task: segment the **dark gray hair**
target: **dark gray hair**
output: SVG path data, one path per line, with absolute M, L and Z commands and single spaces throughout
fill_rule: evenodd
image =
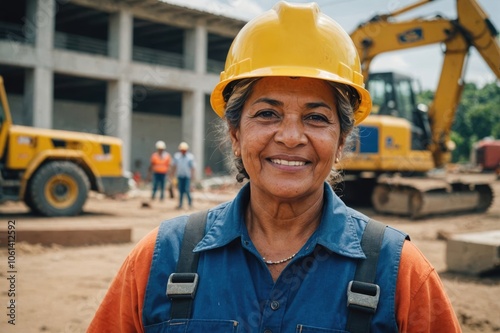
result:
M 350 151 L 356 143 L 358 135 L 357 131 L 354 126 L 354 111 L 358 108 L 360 101 L 359 95 L 355 89 L 347 85 L 334 82 L 326 81 L 331 85 L 333 94 L 335 94 L 336 106 L 340 122 L 340 142 L 344 144 L 343 151 Z M 227 86 L 223 93 L 226 102 L 225 119 L 224 126 L 220 132 L 221 139 L 223 144 L 230 144 L 230 140 L 228 135 L 229 131 L 238 129 L 240 125 L 242 111 L 246 100 L 252 92 L 256 82 L 261 78 L 250 78 L 233 82 Z M 244 167 L 241 157 L 234 157 L 230 149 L 228 159 L 233 161 L 233 166 L 236 170 L 236 178 L 238 182 L 242 182 L 246 179 L 250 178 Z M 333 167 L 327 180 L 333 185 L 342 182 L 342 176 L 339 170 Z

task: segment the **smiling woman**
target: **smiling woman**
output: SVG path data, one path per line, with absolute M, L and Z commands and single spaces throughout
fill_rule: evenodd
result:
M 382 224 L 346 206 L 335 194 L 328 181 L 331 176 L 339 178 L 333 164 L 340 159 L 350 133 L 369 113 L 371 102 L 368 92 L 364 89 L 358 56 L 351 40 L 335 21 L 321 13 L 316 4 L 293 4 L 279 2 L 273 9 L 249 22 L 236 37 L 229 51 L 225 69 L 211 96 L 212 107 L 226 125 L 226 138 L 231 145 L 239 181 L 248 181 L 235 198 L 201 214 L 178 217 L 164 222 L 141 241 L 128 257 L 109 290 L 90 327 L 89 332 L 272 332 L 461 332 L 456 317 L 435 270 L 404 233 Z

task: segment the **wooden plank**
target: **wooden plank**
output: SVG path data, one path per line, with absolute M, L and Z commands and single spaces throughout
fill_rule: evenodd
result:
M 26 242 L 32 244 L 50 245 L 55 244 L 63 246 L 83 246 L 103 244 L 109 244 L 126 243 L 131 242 L 131 235 L 132 233 L 130 228 L 115 228 L 113 229 L 39 229 L 19 230 L 15 233 L 16 238 L 15 242 Z M 8 238 L 7 231 L 0 231 L 0 247 L 6 247 Z

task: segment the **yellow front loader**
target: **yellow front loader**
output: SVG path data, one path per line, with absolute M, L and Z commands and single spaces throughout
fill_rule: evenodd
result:
M 2 77 L 0 77 L 0 202 L 10 201 L 24 201 L 33 212 L 46 216 L 72 216 L 80 213 L 86 201 L 90 190 L 96 191 L 108 195 L 114 195 L 128 192 L 128 180 L 124 175 L 122 161 L 122 142 L 117 138 L 93 134 L 57 130 L 43 129 L 13 124 Z

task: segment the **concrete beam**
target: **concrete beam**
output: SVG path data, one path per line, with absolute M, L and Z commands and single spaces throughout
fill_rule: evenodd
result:
M 51 54 L 53 71 L 57 73 L 110 81 L 126 78 L 135 84 L 175 90 L 190 91 L 195 87 L 202 90 L 205 94 L 210 94 L 213 88 L 219 82 L 219 75 L 207 73 L 203 75 L 181 69 L 135 63 L 130 63 L 124 68 L 117 59 L 106 57 L 58 49 L 54 49 Z M 38 62 L 35 47 L 12 41 L 0 41 L 0 64 L 33 68 L 37 67 Z M 46 68 L 51 67 L 47 64 Z
M 2 64 L 15 66 L 28 67 L 34 67 L 37 62 L 37 56 L 35 48 L 31 45 L 22 43 L 12 37 L 5 40 L 0 40 L 0 63 Z
M 493 230 L 484 232 L 461 234 L 452 236 L 447 242 L 446 259 L 448 270 L 469 274 L 481 274 L 500 269 L 500 230 Z
M 202 90 L 205 94 L 210 94 L 213 88 L 219 81 L 219 75 L 213 74 L 208 74 L 202 75 L 194 73 L 194 71 L 190 71 L 174 68 L 170 68 L 163 66 L 145 65 L 137 63 L 134 63 L 130 66 L 128 74 L 131 81 L 135 84 L 160 88 L 165 89 L 170 89 L 184 91 L 192 91 L 198 89 Z
M 58 73 L 104 80 L 117 80 L 120 76 L 120 64 L 118 60 L 113 58 L 94 55 L 63 50 L 54 49 L 52 54 L 54 59 L 54 71 Z

